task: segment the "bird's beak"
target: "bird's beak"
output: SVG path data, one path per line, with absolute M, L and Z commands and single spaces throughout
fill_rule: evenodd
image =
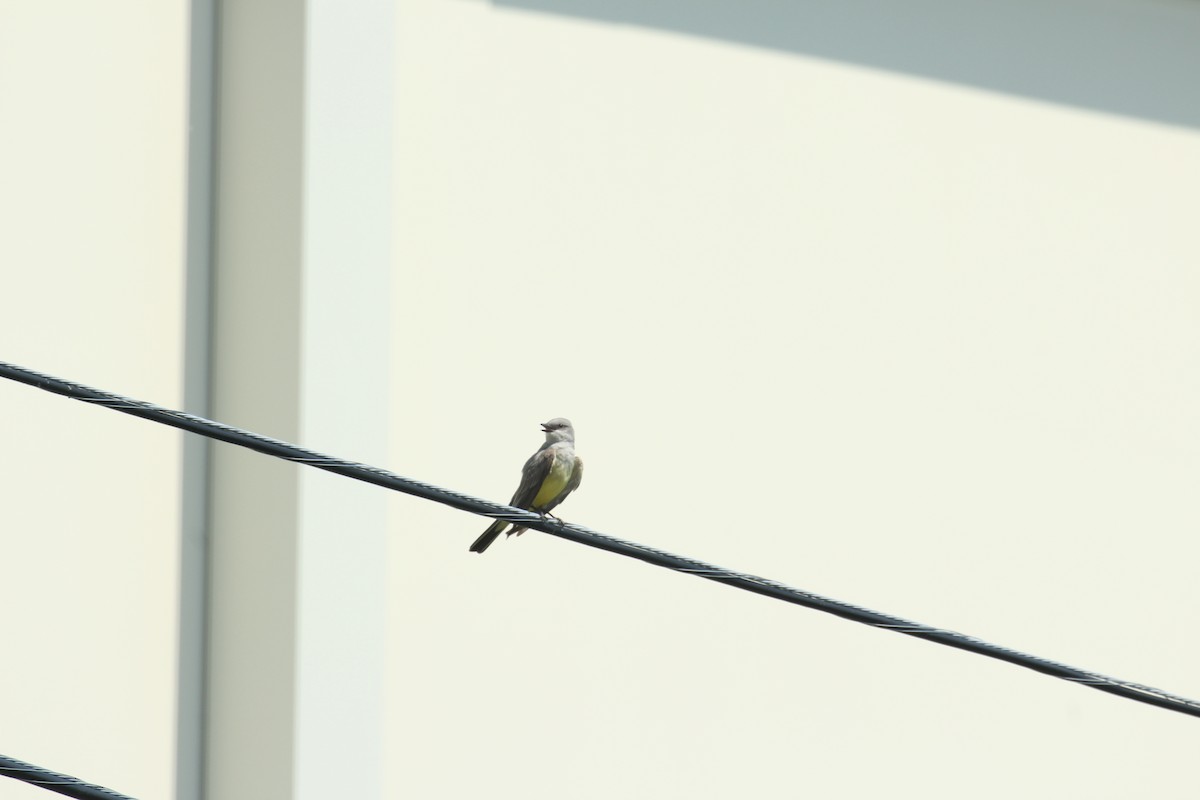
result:
M 543 433 L 548 433 L 549 431 L 547 424 L 544 423 L 540 426 Z

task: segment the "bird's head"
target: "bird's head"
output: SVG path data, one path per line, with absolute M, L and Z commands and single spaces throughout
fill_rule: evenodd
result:
M 551 443 L 563 441 L 574 442 L 574 430 L 570 420 L 563 418 L 555 418 L 546 422 L 541 425 L 542 429 L 546 436 L 546 442 Z

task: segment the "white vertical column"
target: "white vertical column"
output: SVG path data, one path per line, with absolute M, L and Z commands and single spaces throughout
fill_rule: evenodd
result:
M 188 97 L 185 322 L 184 353 L 184 410 L 202 416 L 211 417 L 210 394 L 211 383 L 213 223 L 216 49 L 216 0 L 194 0 L 190 3 Z M 203 800 L 206 733 L 209 522 L 209 440 L 197 435 L 183 438 L 180 550 L 179 618 L 175 800 Z
M 388 313 L 391 229 L 392 7 L 381 0 L 262 0 L 221 5 L 220 24 L 212 414 L 215 418 L 360 461 L 384 462 L 387 423 Z M 206 795 L 220 800 L 335 797 L 374 798 L 380 796 L 386 492 L 309 469 L 218 445 L 212 454 L 212 532 Z
M 392 213 L 393 20 L 392 0 L 309 0 L 306 33 L 304 264 L 301 385 L 302 439 L 356 460 L 381 464 L 386 461 L 389 369 L 388 311 Z M 384 649 L 386 491 L 307 469 L 302 475 L 299 554 L 296 797 L 317 800 L 333 797 L 375 798 L 380 795 Z

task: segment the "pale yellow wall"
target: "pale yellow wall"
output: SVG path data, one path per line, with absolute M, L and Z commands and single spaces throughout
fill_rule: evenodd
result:
M 169 406 L 181 403 L 187 4 L 182 2 L 50 3 L 1 0 L 0 9 L 0 270 L 5 310 L 0 316 L 1 359 Z M 3 506 L 0 608 L 4 608 L 3 684 L 0 688 L 1 752 L 143 797 L 171 797 L 174 787 L 180 435 L 168 429 L 3 380 L 0 396 L 6 422 L 0 464 Z M 48 792 L 3 778 L 0 793 L 5 798 L 47 798 Z
M 1195 377 L 1200 139 L 1193 128 L 787 51 L 665 31 L 640 22 L 600 23 L 459 0 L 398 2 L 394 361 L 361 366 L 391 370 L 395 398 L 391 469 L 503 501 L 548 416 L 573 417 L 588 478 L 561 511 L 571 521 L 1112 674 L 1198 697 L 1194 578 L 1200 387 Z M 1189 797 L 1196 721 L 999 664 L 657 570 L 531 533 L 476 557 L 465 552 L 483 521 L 396 496 L 384 796 L 493 797 L 963 796 Z M 0 266 L 6 279 L 0 358 L 170 406 L 181 404 L 187 8 L 181 3 L 49 4 L 0 0 Z M 179 434 L 3 381 L 5 505 L 0 607 L 7 608 L 2 752 L 148 798 L 173 792 Z M 1143 17 L 1134 1 L 1096 6 L 1103 25 Z M 2 796 L 44 798 L 45 791 L 7 781 Z
M 1110 674 L 1200 697 L 1200 650 L 1195 637 L 1200 422 L 1198 416 L 1200 133 L 1144 119 L 722 40 L 516 10 L 491 3 L 405 0 L 399 4 L 394 460 L 397 471 L 498 500 L 507 499 L 547 417 L 574 419 L 587 478 L 560 512 L 573 522 Z M 395 501 L 389 761 L 392 796 L 438 798 L 1015 797 L 1190 797 L 1197 721 L 943 648 L 647 567 L 533 533 L 472 556 L 466 549 L 485 521 L 402 497 Z M 1099 4 L 1086 26 L 1120 36 L 1120 15 L 1140 19 L 1140 3 Z

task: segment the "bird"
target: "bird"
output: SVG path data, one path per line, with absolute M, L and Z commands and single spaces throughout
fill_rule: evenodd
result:
M 574 452 L 575 433 L 571 421 L 560 417 L 541 424 L 546 441 L 526 462 L 523 468 L 521 483 L 508 504 L 546 516 L 580 485 L 583 471 L 583 462 Z M 483 553 L 510 523 L 503 520 L 495 520 L 470 546 L 470 552 Z M 521 534 L 527 527 L 512 522 L 513 527 L 506 535 Z

